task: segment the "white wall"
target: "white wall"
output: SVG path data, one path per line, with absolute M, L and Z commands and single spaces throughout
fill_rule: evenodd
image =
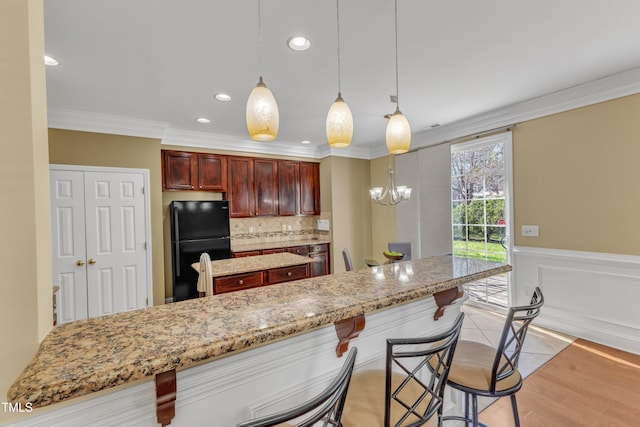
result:
M 412 241 L 412 254 L 414 258 L 418 258 L 451 252 L 451 236 L 450 147 L 448 143 L 426 148 L 400 156 L 396 158 L 396 168 L 397 184 L 411 186 L 413 190 L 411 201 L 397 207 L 397 233 L 398 241 Z

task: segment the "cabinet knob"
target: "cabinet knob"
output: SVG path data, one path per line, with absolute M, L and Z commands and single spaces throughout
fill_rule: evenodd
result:
M 287 276 L 290 277 L 292 276 L 292 272 L 287 272 Z
M 243 280 L 239 280 L 238 283 L 240 285 L 241 285 L 245 282 Z
M 77 266 L 84 266 L 85 264 L 84 260 L 77 260 L 76 263 Z
M 88 262 L 88 264 L 93 265 L 95 265 L 97 261 L 94 259 L 89 259 Z

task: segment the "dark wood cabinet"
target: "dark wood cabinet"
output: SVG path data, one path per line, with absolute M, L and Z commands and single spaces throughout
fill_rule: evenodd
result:
M 227 168 L 226 157 L 218 155 L 212 154 L 198 153 L 198 189 L 205 191 L 216 191 L 225 192 L 227 189 Z
M 253 191 L 254 187 L 254 166 L 253 159 L 249 157 L 228 157 L 228 164 L 227 195 L 229 202 L 230 217 L 249 217 L 254 215 L 255 211 L 255 199 Z
M 315 277 L 330 274 L 330 267 L 329 244 L 325 244 L 309 245 L 309 257 L 312 258 L 310 277 Z
M 278 161 L 270 159 L 257 159 L 254 160 L 254 176 L 255 216 L 278 216 Z
M 286 161 L 278 161 L 278 199 L 279 205 L 278 212 L 280 216 L 297 215 L 320 215 L 320 183 L 319 164 L 310 162 Z
M 227 184 L 227 171 L 226 156 L 222 156 L 213 154 L 186 152 L 167 150 L 162 150 L 163 191 L 171 190 L 186 191 L 196 190 L 205 191 L 214 191 L 225 192 Z
M 299 211 L 299 169 L 299 162 L 291 161 L 278 161 L 278 212 L 280 216 L 288 216 L 297 215 Z
M 319 164 L 317 163 L 305 162 L 299 162 L 299 169 L 300 192 L 299 213 L 302 215 L 320 215 L 320 185 Z
M 225 193 L 230 205 L 230 217 L 320 215 L 320 184 L 319 163 L 225 155 L 167 150 L 162 150 L 162 177 L 163 191 L 212 191 Z
M 298 280 L 303 279 L 309 277 L 308 270 L 308 265 L 299 265 L 297 266 L 285 267 L 270 269 L 267 272 L 267 283 L 271 285 L 284 282 Z
M 227 194 L 230 206 L 230 217 L 274 216 L 278 215 L 278 160 L 244 157 L 228 157 L 228 189 Z
M 302 245 L 300 246 L 289 247 L 285 250 L 287 250 L 287 252 L 292 253 L 303 256 L 308 256 L 309 252 L 309 247 L 306 245 Z
M 234 258 L 239 258 L 244 257 L 261 255 L 263 251 L 257 250 L 254 251 L 250 251 L 234 252 L 233 255 Z
M 174 151 L 168 151 L 162 150 L 162 157 L 163 190 L 194 190 L 197 183 L 197 153 Z
M 262 271 L 240 274 L 239 274 L 216 278 L 213 279 L 214 293 L 217 294 L 225 293 L 262 286 L 264 283 L 264 275 Z

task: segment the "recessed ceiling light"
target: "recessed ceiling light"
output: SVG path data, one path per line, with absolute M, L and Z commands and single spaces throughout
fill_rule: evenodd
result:
M 45 65 L 50 66 L 55 66 L 59 65 L 59 61 L 52 57 L 47 55 L 44 55 L 44 59 Z
M 221 101 L 226 102 L 231 100 L 231 96 L 225 93 L 219 93 L 214 96 L 214 98 L 217 100 Z
M 210 120 L 206 118 L 197 118 L 195 121 L 198 123 L 202 124 L 206 124 L 210 123 Z
M 288 47 L 296 51 L 304 51 L 310 48 L 310 40 L 305 37 L 301 36 L 293 36 L 288 39 L 287 42 Z
M 307 140 L 304 140 L 300 142 L 303 144 L 311 144 L 311 141 Z

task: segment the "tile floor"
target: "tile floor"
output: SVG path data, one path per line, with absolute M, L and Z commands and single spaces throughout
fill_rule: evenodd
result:
M 519 370 L 525 378 L 548 361 L 575 340 L 574 337 L 532 325 L 529 329 L 525 340 L 525 344 L 520 357 Z M 482 342 L 493 346 L 497 346 L 505 321 L 505 315 L 466 303 L 463 307 L 465 317 L 461 333 L 461 339 Z M 480 398 L 478 404 L 480 408 L 484 408 L 495 399 Z

